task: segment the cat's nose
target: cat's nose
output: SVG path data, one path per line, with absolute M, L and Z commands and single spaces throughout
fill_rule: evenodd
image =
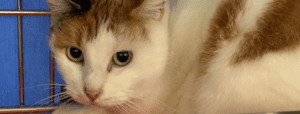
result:
M 94 102 L 102 92 L 102 89 L 98 90 L 88 90 L 84 91 L 86 92 L 86 94 L 91 101 L 92 102 Z

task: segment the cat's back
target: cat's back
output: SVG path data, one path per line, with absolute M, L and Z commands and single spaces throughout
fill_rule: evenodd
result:
M 199 61 L 200 69 L 200 73 L 197 92 L 198 112 L 210 114 L 217 113 L 238 113 L 261 112 L 287 111 L 292 110 L 300 110 L 300 32 L 300 1 L 294 0 L 222 0 L 219 4 L 209 26 L 209 34 Z

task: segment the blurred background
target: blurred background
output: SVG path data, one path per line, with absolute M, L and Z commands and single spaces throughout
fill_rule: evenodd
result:
M 14 15 L 0 15 L 0 108 L 27 106 L 29 107 L 36 106 L 46 106 L 50 104 L 50 74 L 54 75 L 54 94 L 59 94 L 61 90 L 59 84 L 65 84 L 61 76 L 57 70 L 54 61 L 51 62 L 51 55 L 48 43 L 49 26 L 51 21 L 49 15 L 25 16 L 21 16 L 21 41 L 19 40 L 18 29 L 18 16 Z M 21 0 L 21 10 L 28 11 L 50 11 L 45 0 Z M 18 10 L 18 0 L 0 0 L 0 11 L 7 11 L 11 10 L 14 11 Z M 24 88 L 20 88 L 20 76 L 23 77 L 24 85 L 23 83 Z M 21 98 L 20 93 L 20 89 L 24 90 L 23 98 Z M 54 100 L 55 100 L 58 105 L 59 100 L 57 96 Z M 53 64 L 55 70 L 51 70 L 51 64 Z M 20 51 L 22 55 L 19 54 Z

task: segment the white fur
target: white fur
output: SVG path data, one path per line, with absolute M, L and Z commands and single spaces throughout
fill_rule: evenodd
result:
M 68 91 L 72 97 L 85 104 L 90 104 L 82 88 L 87 86 L 87 89 L 96 90 L 103 86 L 103 93 L 96 100 L 96 104 L 114 105 L 128 100 L 131 95 L 141 98 L 143 102 L 137 105 L 140 109 L 138 113 L 191 114 L 195 113 L 204 114 L 212 114 L 262 112 L 287 111 L 300 109 L 299 97 L 300 91 L 299 87 L 300 63 L 298 55 L 300 54 L 300 48 L 292 52 L 278 52 L 265 54 L 262 58 L 249 62 L 244 62 L 234 66 L 229 63 L 233 54 L 235 54 L 244 34 L 250 31 L 257 30 L 256 21 L 265 11 L 269 4 L 272 0 L 250 0 L 246 1 L 246 7 L 238 15 L 235 21 L 237 25 L 237 30 L 234 40 L 230 42 L 221 42 L 218 44 L 221 48 L 215 52 L 215 56 L 209 64 L 207 74 L 196 79 L 198 72 L 198 59 L 202 44 L 207 39 L 209 23 L 220 0 L 178 0 L 176 6 L 172 7 L 170 17 L 170 21 L 168 24 L 168 15 L 165 15 L 161 22 L 149 21 L 146 26 L 150 31 L 149 35 L 150 41 L 144 41 L 130 42 L 121 38 L 117 38 L 109 31 L 99 28 L 100 34 L 93 40 L 87 43 L 84 51 L 86 63 L 84 67 L 69 61 L 66 57 L 66 53 L 60 50 L 55 51 L 55 57 L 68 86 Z M 113 67 L 111 72 L 107 73 L 106 68 L 110 62 L 113 54 L 122 50 L 129 50 L 133 51 L 133 59 L 131 63 L 124 67 Z M 88 107 L 78 110 L 76 106 L 70 106 L 66 108 L 62 107 L 55 113 L 100 113 L 100 112 Z M 63 111 L 69 108 L 73 111 Z M 167 31 L 170 35 L 170 39 L 166 38 L 168 37 Z M 157 111 L 154 110 L 165 110 L 165 112 Z M 112 99 L 104 100 L 112 97 L 116 97 Z
M 106 31 L 107 24 L 108 22 L 105 24 L 103 24 L 99 30 L 98 35 L 95 39 L 86 43 L 85 51 L 84 56 L 84 63 L 85 61 L 84 68 L 85 74 L 84 74 L 82 79 L 84 79 L 85 85 L 88 91 L 89 90 L 96 91 L 103 87 L 106 79 L 107 79 L 109 75 L 107 72 L 107 67 L 110 63 L 112 59 L 112 55 L 117 51 L 123 51 L 121 50 L 117 50 L 113 49 L 118 45 L 116 41 L 112 32 L 110 31 Z M 129 49 L 125 49 L 123 50 L 127 50 Z
M 64 51 L 66 50 L 62 50 L 60 51 L 56 51 L 54 56 L 56 60 L 58 67 L 59 70 L 61 74 L 62 74 L 66 84 L 67 85 L 66 88 L 68 91 L 66 92 L 70 95 L 74 95 L 73 97 L 77 98 L 83 96 L 77 96 L 80 94 L 73 94 L 75 93 L 79 93 L 84 94 L 84 87 L 83 89 L 84 84 L 82 80 L 82 79 L 81 75 L 83 74 L 82 69 L 83 69 L 81 65 L 70 61 L 66 55 Z M 88 100 L 87 98 L 84 99 Z
M 209 23 L 214 11 L 217 6 L 218 0 L 177 0 L 177 6 L 173 6 L 171 10 L 170 21 L 169 29 L 171 35 L 170 40 L 170 55 L 167 66 L 165 75 L 167 76 L 170 84 L 171 89 L 170 93 L 174 95 L 169 97 L 169 104 L 175 111 L 170 109 L 166 114 L 172 113 L 185 114 L 190 114 L 195 113 L 195 97 L 193 91 L 195 91 L 193 84 L 195 80 L 194 77 L 198 75 L 198 58 L 201 51 L 200 47 L 206 39 Z
M 287 111 L 300 109 L 300 96 L 299 98 L 300 91 L 299 84 L 300 78 L 299 79 L 300 71 L 300 63 L 298 55 L 300 54 L 300 48 L 295 52 L 291 52 L 273 53 L 267 54 L 261 59 L 253 62 L 245 63 L 235 66 L 220 66 L 220 63 L 215 62 L 211 63 L 211 66 L 207 75 L 203 76 L 201 80 L 198 102 L 201 103 L 199 109 L 199 113 L 215 114 L 224 113 L 239 113 L 262 112 L 266 112 Z

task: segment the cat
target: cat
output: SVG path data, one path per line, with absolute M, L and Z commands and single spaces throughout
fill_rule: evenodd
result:
M 196 60 L 200 51 L 198 51 L 200 41 L 199 36 L 200 25 L 205 23 L 199 23 L 198 20 L 204 18 L 200 16 L 201 12 L 188 9 L 181 1 L 173 0 L 169 2 L 168 0 L 88 0 L 84 2 L 77 0 L 47 0 L 49 6 L 51 11 L 52 22 L 49 40 L 51 49 L 60 71 L 66 83 L 67 93 L 76 101 L 87 106 L 75 105 L 61 105 L 53 114 L 66 114 L 70 113 L 74 114 L 95 113 L 114 113 L 129 114 L 140 113 L 145 114 L 160 113 L 164 114 L 184 112 L 187 113 L 193 113 L 193 105 L 186 101 L 194 100 L 187 95 L 186 100 L 183 100 L 182 95 L 184 92 L 181 88 L 188 75 L 196 75 L 197 71 Z M 125 64 L 117 60 L 119 55 L 116 54 L 126 54 L 132 57 L 126 58 Z M 177 109 L 182 106 L 177 104 L 186 104 L 184 109 Z M 189 18 L 180 18 L 187 16 Z M 183 35 L 186 38 L 182 39 Z M 188 26 L 186 22 L 189 22 Z M 186 51 L 188 49 L 192 51 Z
M 157 113 L 168 114 L 174 113 L 181 114 L 202 114 L 255 113 L 300 110 L 300 101 L 298 96 L 300 92 L 298 75 L 300 71 L 298 46 L 299 26 L 299 2 L 291 0 L 205 0 L 179 0 L 172 4 L 173 0 L 144 0 L 92 0 L 83 2 L 78 0 L 47 0 L 51 11 L 53 21 L 50 36 L 50 46 L 67 86 L 67 92 L 77 101 L 87 106 L 66 105 L 59 108 L 53 113 L 62 114 L 97 113 L 148 114 Z M 168 8 L 171 2 L 171 9 Z
M 170 54 L 169 43 L 169 1 L 161 0 L 63 0 L 47 0 L 51 13 L 52 23 L 49 38 L 49 43 L 60 72 L 65 80 L 67 93 L 76 101 L 86 106 L 72 105 L 63 105 L 54 112 L 55 114 L 80 113 L 90 113 L 139 114 L 166 113 L 174 111 L 173 106 L 173 99 L 178 99 L 169 97 L 172 92 L 177 90 L 176 87 L 172 87 L 171 75 L 166 76 L 165 70 L 167 66 L 177 66 L 178 61 L 168 62 Z M 181 77 L 177 79 L 184 79 L 184 76 Z

